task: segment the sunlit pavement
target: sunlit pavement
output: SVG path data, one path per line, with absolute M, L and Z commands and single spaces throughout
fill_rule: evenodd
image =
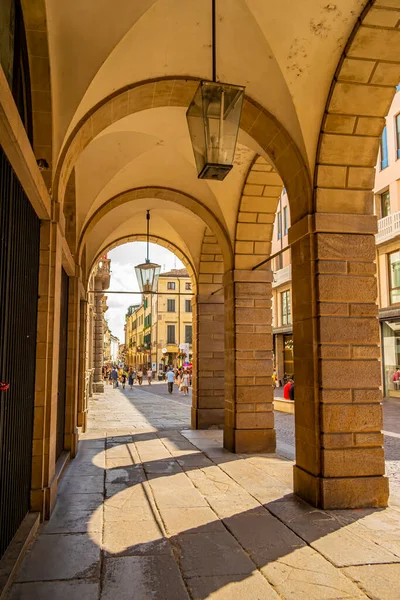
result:
M 193 431 L 189 429 L 190 401 L 175 390 L 172 397 L 165 393 L 166 384 L 154 384 L 148 387 L 121 390 L 108 387 L 91 402 L 88 432 L 82 438 L 78 457 L 70 464 L 60 486 L 58 503 L 50 521 L 43 525 L 38 538 L 24 561 L 10 594 L 11 600 L 188 600 L 212 599 L 219 600 L 269 600 L 281 598 L 293 600 L 361 599 L 372 598 L 396 600 L 399 596 L 400 566 L 400 512 L 396 506 L 383 510 L 320 511 L 292 496 L 292 461 L 275 455 L 234 455 L 222 449 L 222 431 Z

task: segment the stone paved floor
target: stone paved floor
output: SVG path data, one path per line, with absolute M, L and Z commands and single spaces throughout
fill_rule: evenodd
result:
M 88 433 L 82 436 L 78 457 L 69 465 L 60 486 L 58 503 L 50 521 L 44 524 L 37 539 L 24 561 L 11 591 L 9 600 L 214 600 L 293 600 L 364 599 L 395 600 L 400 597 L 400 511 L 396 507 L 383 510 L 320 511 L 292 496 L 292 461 L 275 455 L 233 455 L 222 449 L 220 431 L 192 431 L 188 429 L 190 407 L 187 400 L 175 393 L 172 398 L 164 394 L 165 383 L 147 388 L 121 391 L 109 389 L 91 403 Z

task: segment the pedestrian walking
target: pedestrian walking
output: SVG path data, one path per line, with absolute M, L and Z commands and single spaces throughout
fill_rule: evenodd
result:
M 130 386 L 131 391 L 133 389 L 134 377 L 134 371 L 131 369 L 130 369 L 128 377 L 128 383 Z
M 116 368 L 114 367 L 111 372 L 111 377 L 110 375 L 113 384 L 113 388 L 119 387 L 118 386 L 118 372 Z
M 175 378 L 175 374 L 173 370 L 171 369 L 166 373 L 168 389 L 168 391 L 171 395 L 173 393 L 173 389 Z
M 121 377 L 122 388 L 125 389 L 126 382 L 127 376 L 126 372 L 124 371 L 123 370 Z
M 137 379 L 138 383 L 141 387 L 142 384 L 143 378 L 143 372 L 142 370 L 138 370 L 137 373 Z
M 148 384 L 151 385 L 152 377 L 153 377 L 153 373 L 151 369 L 148 369 L 147 374 L 147 376 Z
M 188 394 L 189 382 L 189 375 L 187 371 L 184 371 L 182 377 L 182 389 L 184 396 L 187 396 Z

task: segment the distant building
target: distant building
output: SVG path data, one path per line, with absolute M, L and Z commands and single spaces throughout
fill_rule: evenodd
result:
M 186 269 L 175 269 L 159 275 L 157 294 L 145 294 L 141 305 L 131 306 L 127 312 L 125 329 L 126 361 L 128 365 L 137 368 L 151 368 L 156 371 L 164 371 L 168 365 L 178 366 L 192 360 L 192 286 L 190 277 Z

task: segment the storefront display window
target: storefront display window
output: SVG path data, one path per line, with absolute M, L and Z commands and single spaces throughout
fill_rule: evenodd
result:
M 384 392 L 385 396 L 400 397 L 400 321 L 384 321 L 382 324 L 382 337 L 383 353 L 384 375 Z
M 391 304 L 400 303 L 400 251 L 398 251 L 388 255 L 389 259 L 389 269 L 390 291 L 390 300 Z
M 285 380 L 287 381 L 288 378 L 293 378 L 294 374 L 294 367 L 293 344 L 293 335 L 284 335 L 284 364 Z

